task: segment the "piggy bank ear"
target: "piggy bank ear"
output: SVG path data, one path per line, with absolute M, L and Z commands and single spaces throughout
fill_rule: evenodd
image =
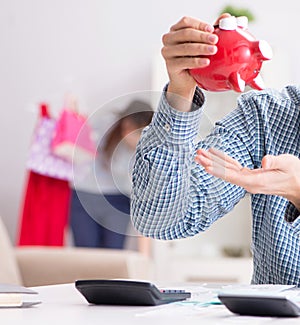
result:
M 214 25 L 219 25 L 220 20 L 224 18 L 226 18 L 232 16 L 228 13 L 225 13 L 221 14 L 215 22 Z

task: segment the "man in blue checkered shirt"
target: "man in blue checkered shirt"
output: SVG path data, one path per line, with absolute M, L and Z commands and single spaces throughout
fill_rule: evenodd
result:
M 151 123 L 144 131 L 137 148 L 136 159 L 133 174 L 133 184 L 131 214 L 136 229 L 146 236 L 167 240 L 193 236 L 204 231 L 233 208 L 247 192 L 251 192 L 252 204 L 252 244 L 254 268 L 252 283 L 289 284 L 300 286 L 300 195 L 300 88 L 295 86 L 285 87 L 281 92 L 273 90 L 250 91 L 241 95 L 238 100 L 237 108 L 218 122 L 209 136 L 200 141 L 196 140 L 205 97 L 188 72 L 190 68 L 203 67 L 209 65 L 209 55 L 215 54 L 217 38 L 211 25 L 189 17 L 184 17 L 163 36 L 163 45 L 162 54 L 165 59 L 170 81 L 162 95 L 160 103 Z

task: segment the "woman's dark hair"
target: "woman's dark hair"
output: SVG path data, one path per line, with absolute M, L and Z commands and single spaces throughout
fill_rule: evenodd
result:
M 104 143 L 101 149 L 101 153 L 105 155 L 108 160 L 110 159 L 115 149 L 118 144 L 122 139 L 122 133 L 121 131 L 124 120 L 130 120 L 132 124 L 136 125 L 136 129 L 142 128 L 148 125 L 151 121 L 153 114 L 153 110 L 151 106 L 147 103 L 141 100 L 135 100 L 130 102 L 128 106 L 120 113 L 117 121 L 109 130 L 105 138 Z

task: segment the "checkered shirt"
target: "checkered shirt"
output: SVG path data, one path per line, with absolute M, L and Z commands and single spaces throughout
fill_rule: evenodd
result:
M 195 151 L 199 148 L 217 147 L 250 169 L 261 168 L 261 160 L 266 154 L 275 155 L 287 153 L 300 157 L 300 87 L 287 86 L 281 92 L 269 89 L 261 91 L 250 91 L 243 94 L 238 99 L 237 108 L 216 123 L 211 133 L 203 139 L 197 139 L 203 104 L 203 93 L 197 88 L 192 105 L 199 107 L 189 112 L 180 112 L 170 107 L 163 92 L 158 109 L 151 123 L 144 131 L 138 145 L 133 173 L 133 186 L 131 200 L 131 212 L 133 224 L 143 235 L 159 239 L 169 240 L 193 236 L 204 231 L 218 219 L 227 214 L 246 194 L 244 189 L 207 174 L 203 168 L 194 161 Z M 256 194 L 251 196 L 252 216 L 252 236 L 253 270 L 252 283 L 289 284 L 300 286 L 300 248 L 299 244 L 300 224 L 299 212 L 292 204 L 282 197 L 271 195 Z

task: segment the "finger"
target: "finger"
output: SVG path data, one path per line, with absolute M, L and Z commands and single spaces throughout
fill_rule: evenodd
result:
M 244 185 L 245 185 L 241 176 L 243 172 L 242 170 L 230 167 L 226 167 L 215 162 L 210 163 L 212 164 L 207 164 L 205 167 L 206 172 L 218 178 L 223 179 L 223 180 L 231 183 L 237 185 L 244 187 Z
M 210 148 L 208 151 L 202 150 L 204 149 L 200 149 L 196 152 L 200 155 L 204 155 L 207 159 L 210 159 L 212 163 L 210 164 L 213 166 L 217 166 L 217 165 L 223 168 L 224 169 L 230 169 L 241 170 L 242 166 L 235 160 L 227 155 L 223 152 L 219 151 L 220 150 Z
M 274 165 L 273 158 L 275 156 L 267 155 L 263 157 L 262 162 L 262 168 L 266 169 L 270 169 L 274 168 L 273 165 Z
M 231 163 L 219 158 L 204 150 L 200 149 L 199 151 L 198 149 L 195 159 L 196 162 L 203 166 L 206 171 L 210 174 L 217 177 L 230 182 L 235 179 L 236 175 L 240 172 L 241 168 L 236 168 L 236 166 L 232 164 Z
M 217 47 L 213 45 L 205 45 L 198 43 L 186 43 L 184 44 L 180 44 L 172 46 L 166 46 L 162 48 L 162 54 L 165 59 L 171 58 L 174 57 L 195 57 L 212 55 L 216 53 L 217 51 Z
M 283 154 L 278 156 L 268 155 L 264 156 L 262 160 L 262 168 L 267 169 L 271 169 L 276 170 L 274 169 L 282 170 L 286 170 L 288 166 L 293 165 L 294 165 L 295 162 L 297 164 L 299 159 L 295 156 L 288 154 Z
M 223 180 L 237 185 L 236 183 L 236 179 L 238 179 L 237 172 L 236 170 L 227 169 L 222 166 L 216 164 L 212 164 L 205 167 L 206 172 L 214 176 Z
M 181 29 L 190 28 L 201 30 L 203 31 L 212 33 L 214 31 L 214 27 L 210 24 L 194 18 L 186 16 L 182 18 L 177 23 L 170 28 L 170 31 L 176 31 Z
M 230 168 L 229 166 L 225 166 L 225 161 L 215 156 L 208 151 L 202 149 L 198 149 L 200 150 L 197 150 L 197 154 L 196 156 L 200 163 L 201 164 L 205 167 L 220 168 L 220 167 L 224 169 L 225 167 Z
M 195 157 L 195 161 L 200 164 L 204 168 L 206 172 L 214 176 L 222 179 L 226 181 L 229 181 L 234 178 L 234 176 L 233 172 L 229 168 L 227 169 L 223 166 L 202 155 L 198 155 Z
M 210 61 L 208 58 L 192 57 L 181 57 L 177 58 L 171 58 L 169 59 L 165 58 L 168 66 L 169 66 L 169 69 L 174 70 L 186 70 L 190 69 L 197 68 L 205 67 L 209 65 Z
M 222 160 L 226 161 L 226 162 L 231 164 L 237 168 L 240 169 L 242 168 L 242 166 L 238 161 L 221 151 L 215 148 L 210 148 L 208 151 L 213 155 L 216 157 L 217 157 Z
M 181 43 L 189 43 L 189 42 L 193 43 L 216 44 L 218 40 L 218 36 L 217 35 L 201 31 L 189 28 L 185 29 L 184 29 L 177 31 L 167 33 L 162 36 L 162 43 L 165 45 L 171 45 Z
M 210 157 L 208 155 L 204 150 L 198 150 L 196 155 L 195 157 L 195 161 L 200 164 L 205 168 L 212 166 L 212 161 Z

